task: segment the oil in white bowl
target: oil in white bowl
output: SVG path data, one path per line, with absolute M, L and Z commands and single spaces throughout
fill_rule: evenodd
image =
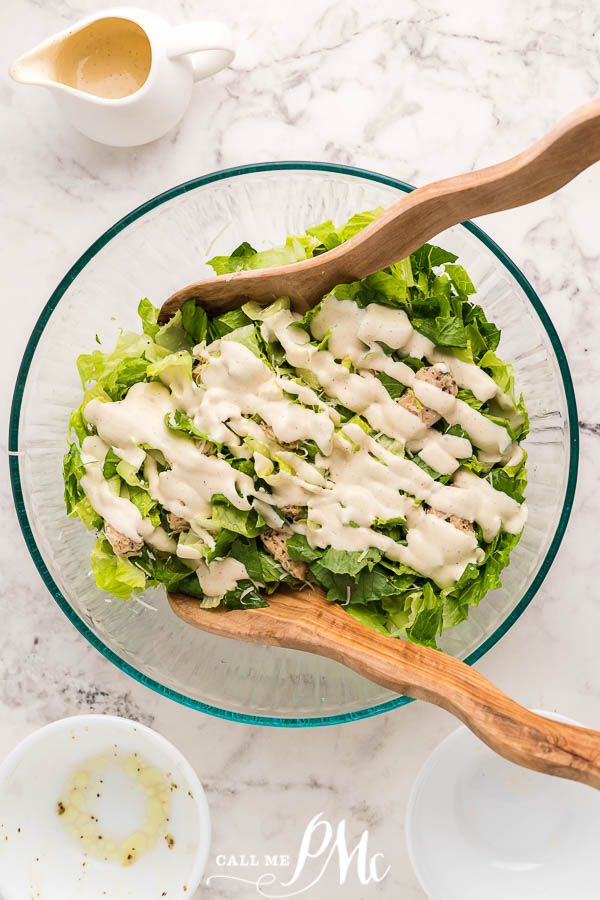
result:
M 175 840 L 170 831 L 171 792 L 178 786 L 168 780 L 162 771 L 149 763 L 136 753 L 121 754 L 116 746 L 113 751 L 89 758 L 70 773 L 55 809 L 70 837 L 88 857 L 127 866 L 133 865 L 145 853 L 154 847 L 163 838 L 172 850 Z

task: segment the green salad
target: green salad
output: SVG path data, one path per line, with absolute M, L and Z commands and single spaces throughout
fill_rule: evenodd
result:
M 453 253 L 427 243 L 410 257 L 355 283 L 340 285 L 304 315 L 294 312 L 285 296 L 264 308 L 254 303 L 214 317 L 190 299 L 165 325 L 158 322 L 158 309 L 146 298 L 139 303 L 140 332 L 122 331 L 113 350 L 99 348 L 79 356 L 77 364 L 84 391 L 80 406 L 70 414 L 64 472 L 66 511 L 97 534 L 91 557 L 96 586 L 123 600 L 160 585 L 196 598 L 203 607 L 262 608 L 281 583 L 300 591 L 309 584 L 321 586 L 330 601 L 342 604 L 349 614 L 377 631 L 435 647 L 438 634 L 464 620 L 489 590 L 495 589 L 525 524 L 526 453 L 520 445 L 529 430 L 524 398 L 516 396 L 512 366 L 496 354 L 501 334 L 474 299 L 475 287 Z M 383 211 L 379 209 L 355 215 L 341 228 L 329 221 L 288 238 L 282 247 L 257 252 L 249 243 L 209 261 L 216 275 L 291 263 L 325 253 L 351 237 Z

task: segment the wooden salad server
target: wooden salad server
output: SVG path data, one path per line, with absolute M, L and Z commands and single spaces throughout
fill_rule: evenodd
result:
M 454 715 L 495 752 L 516 764 L 544 773 L 578 781 L 600 790 L 600 732 L 547 719 L 528 710 L 511 699 L 478 672 L 459 660 L 439 651 L 381 634 L 357 621 L 336 603 L 328 602 L 319 588 L 296 591 L 280 588 L 268 599 L 269 607 L 245 610 L 203 609 L 197 600 L 178 593 L 168 594 L 170 604 L 177 616 L 197 628 L 217 635 L 253 643 L 268 644 L 310 652 L 336 660 L 370 680 L 392 691 L 435 704 Z
M 471 218 L 528 204 L 555 192 L 600 158 L 600 98 L 578 108 L 530 148 L 506 161 L 493 166 L 426 185 L 406 195 L 351 239 L 319 256 L 289 265 L 223 275 L 195 283 L 178 290 L 163 303 L 159 321 L 164 322 L 189 299 L 195 298 L 215 314 L 237 307 L 249 299 L 264 305 L 283 295 L 291 298 L 293 309 L 304 311 L 317 303 L 334 285 L 355 281 L 401 260 L 444 230 Z

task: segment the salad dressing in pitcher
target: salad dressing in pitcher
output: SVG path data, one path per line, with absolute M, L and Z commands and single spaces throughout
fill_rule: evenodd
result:
M 94 22 L 66 38 L 59 47 L 54 63 L 56 81 L 81 91 L 108 99 L 118 99 L 134 94 L 145 82 L 151 69 L 152 55 L 149 40 L 144 30 L 133 21 L 114 17 L 108 17 Z
M 92 139 L 108 145 L 126 147 L 142 145 L 163 135 L 180 121 L 189 103 L 194 82 L 210 76 L 231 62 L 235 54 L 231 32 L 226 24 L 218 22 L 195 22 L 172 26 L 151 11 L 130 7 L 119 7 L 94 13 L 63 31 L 51 36 L 17 59 L 10 65 L 10 75 L 17 82 L 45 87 L 52 92 L 59 106 L 73 126 Z

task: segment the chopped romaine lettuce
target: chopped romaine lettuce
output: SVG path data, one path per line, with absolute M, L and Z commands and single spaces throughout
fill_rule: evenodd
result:
M 304 532 L 319 526 L 310 520 L 310 505 L 269 511 L 258 499 L 271 490 L 271 479 L 327 476 L 326 460 L 313 437 L 281 449 L 273 439 L 240 430 L 240 446 L 221 444 L 195 426 L 193 410 L 176 409 L 164 417 L 165 425 L 188 446 L 209 440 L 214 445 L 215 459 L 241 472 L 255 483 L 257 508 L 240 509 L 222 494 L 212 495 L 210 517 L 195 516 L 188 527 L 177 526 L 147 485 L 142 468 L 122 459 L 117 448 L 109 447 L 102 468 L 110 493 L 131 502 L 154 527 L 164 526 L 181 554 L 156 551 L 147 544 L 130 558 L 117 556 L 102 530 L 105 524 L 83 492 L 81 480 L 86 471 L 78 447 L 96 430 L 85 420 L 85 407 L 94 398 L 118 404 L 134 384 L 158 378 L 177 395 L 201 395 L 204 385 L 192 386 L 193 348 L 224 339 L 241 343 L 282 377 L 294 380 L 318 393 L 319 407 L 288 391 L 283 394 L 299 409 L 333 409 L 336 437 L 359 449 L 345 423 L 356 425 L 389 452 L 411 460 L 437 482 L 446 483 L 454 476 L 440 474 L 400 440 L 370 427 L 366 413 L 359 414 L 327 396 L 313 370 L 291 366 L 268 324 L 269 318 L 290 307 L 289 298 L 282 297 L 264 307 L 254 302 L 212 317 L 192 298 L 167 323 L 159 323 L 159 310 L 145 297 L 138 305 L 142 334 L 122 332 L 112 353 L 95 350 L 78 358 L 78 369 L 85 392 L 81 405 L 71 413 L 68 426 L 70 446 L 64 460 L 65 503 L 69 517 L 80 517 L 88 529 L 100 532 L 92 554 L 92 568 L 98 587 L 124 599 L 155 584 L 196 597 L 201 605 L 243 609 L 266 606 L 268 595 L 281 584 L 302 589 L 306 577 L 324 588 L 330 601 L 342 604 L 349 614 L 375 630 L 435 647 L 439 633 L 465 619 L 490 589 L 496 589 L 519 535 L 501 531 L 487 544 L 478 525 L 473 529 L 483 557 L 479 563 L 469 563 L 452 587 L 442 589 L 430 579 L 373 546 L 361 551 L 311 547 Z M 337 300 L 354 302 L 361 310 L 373 303 L 406 313 L 416 331 L 461 361 L 483 368 L 500 388 L 490 401 L 479 401 L 470 389 L 460 388 L 457 397 L 489 419 L 506 428 L 513 443 L 502 459 L 474 451 L 471 457 L 457 462 L 521 505 L 527 483 L 526 454 L 517 447 L 529 428 L 524 398 L 515 399 L 513 367 L 496 354 L 501 333 L 473 300 L 475 287 L 454 253 L 427 243 L 409 257 L 363 279 L 332 288 Z M 384 211 L 376 209 L 355 215 L 339 228 L 330 219 L 289 237 L 281 247 L 258 251 L 245 241 L 228 256 L 215 256 L 210 263 L 217 275 L 291 263 L 326 253 L 354 236 Z M 220 597 L 204 596 L 194 567 L 229 558 L 244 564 L 246 575 Z M 409 526 L 403 515 L 370 523 L 378 537 L 406 546 Z M 391 362 L 400 361 L 416 372 L 428 364 L 428 350 L 398 351 L 383 341 L 377 341 Z M 322 301 L 293 323 L 307 333 L 311 349 L 327 350 L 332 331 L 314 337 L 310 324 L 323 307 Z M 290 562 L 271 553 L 261 538 L 270 526 L 257 510 L 285 529 L 283 546 Z M 393 401 L 406 391 L 405 384 L 381 371 L 375 374 Z M 159 476 L 169 478 L 170 463 L 160 451 L 144 443 L 140 447 L 156 460 Z M 441 434 L 470 439 L 465 429 L 442 420 L 434 426 Z M 353 378 L 357 370 L 350 354 L 339 361 Z M 219 356 L 218 342 L 209 353 Z M 265 425 L 259 415 L 249 417 Z M 225 403 L 223 423 L 229 414 Z
M 75 443 L 72 443 L 64 457 L 63 464 L 64 496 L 67 513 L 70 517 L 77 505 L 84 495 L 80 482 L 85 472 L 85 468 L 82 462 L 79 449 Z
M 133 592 L 139 593 L 146 588 L 146 577 L 143 571 L 130 559 L 117 556 L 114 552 L 109 542 L 104 537 L 99 537 L 94 546 L 91 557 L 93 573 L 98 587 L 123 600 L 128 600 Z

